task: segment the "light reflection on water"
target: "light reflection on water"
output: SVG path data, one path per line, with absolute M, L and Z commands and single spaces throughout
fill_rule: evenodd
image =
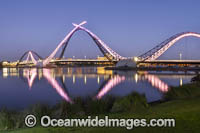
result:
M 73 100 L 76 97 L 87 97 L 89 96 L 95 99 L 101 99 L 108 95 L 121 96 L 125 96 L 133 92 L 137 92 L 141 94 L 145 94 L 148 102 L 155 101 L 161 99 L 163 94 L 167 92 L 170 88 L 169 86 L 173 85 L 177 86 L 189 82 L 194 75 L 195 74 L 189 74 L 169 73 L 171 74 L 163 73 L 153 73 L 142 71 L 144 72 L 126 71 L 127 72 L 120 71 L 104 70 L 104 67 L 79 67 L 73 68 L 67 67 L 69 68 L 55 68 L 49 69 L 45 68 L 41 69 L 33 68 L 26 68 L 22 69 L 12 68 L 3 68 L 1 72 L 2 76 L 0 79 L 1 86 L 0 93 L 1 96 L 0 101 L 0 107 L 5 106 L 9 108 L 23 108 L 32 104 L 37 103 L 41 103 L 45 102 L 51 105 L 55 104 L 63 99 L 67 102 L 74 103 Z M 51 88 L 56 91 L 51 92 Z

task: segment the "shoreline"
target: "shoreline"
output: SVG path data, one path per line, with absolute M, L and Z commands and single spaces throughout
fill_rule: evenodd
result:
M 127 71 L 200 71 L 200 67 L 176 67 L 178 68 L 174 67 L 105 67 L 105 70 L 112 70 Z

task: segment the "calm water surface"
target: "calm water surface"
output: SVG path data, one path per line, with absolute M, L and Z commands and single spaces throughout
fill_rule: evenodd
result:
M 67 102 L 76 104 L 73 100 L 74 98 L 79 97 L 85 98 L 86 97 L 90 97 L 101 100 L 103 98 L 110 95 L 115 96 L 120 96 L 122 97 L 134 92 L 145 95 L 148 102 L 156 101 L 157 100 L 162 99 L 163 94 L 167 92 L 170 86 L 178 86 L 190 82 L 191 78 L 194 77 L 194 73 L 189 73 L 187 74 L 175 72 L 166 72 L 126 71 L 125 72 L 121 71 L 104 70 L 104 67 L 75 67 L 73 68 L 55 68 L 49 69 L 23 68 L 2 68 L 0 71 L 0 108 L 5 107 L 9 109 L 23 109 L 30 106 L 34 104 L 41 103 L 52 105 L 58 103 L 63 100 Z

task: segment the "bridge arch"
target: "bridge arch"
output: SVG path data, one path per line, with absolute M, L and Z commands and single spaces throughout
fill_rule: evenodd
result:
M 26 51 L 21 57 L 19 60 L 18 64 L 17 62 L 17 67 L 19 64 L 26 55 L 30 56 L 28 55 L 30 54 L 35 55 L 37 57 L 42 60 L 44 59 L 40 56 L 40 55 L 33 51 Z M 35 62 L 35 59 L 31 59 L 34 60 Z
M 126 58 L 121 56 L 117 53 L 114 51 L 109 47 L 101 40 L 93 33 L 89 30 L 81 26 L 79 26 L 71 35 L 65 43 L 65 44 L 59 57 L 60 58 L 62 58 L 63 57 L 67 46 L 70 40 L 74 33 L 81 30 L 87 33 L 92 39 L 96 44 L 97 46 L 105 57 L 109 60 L 111 61 L 113 60 L 117 60 L 117 61 L 122 59 L 126 59 Z M 76 26 L 75 23 L 74 25 Z
M 56 48 L 43 62 L 43 66 L 44 66 L 48 65 L 52 58 L 54 58 L 54 57 L 60 48 L 63 46 L 63 49 L 61 53 L 60 58 L 62 58 L 69 41 L 74 33 L 78 31 L 78 30 L 82 30 L 89 34 L 95 42 L 100 50 L 107 59 L 112 61 L 114 60 L 118 61 L 124 59 L 128 59 L 125 57 L 123 57 L 118 54 L 110 48 L 101 40 L 93 33 L 87 29 L 81 26 L 86 23 L 88 22 L 84 21 L 82 22 L 81 23 L 77 25 L 78 24 L 72 24 L 75 26 L 73 30 L 68 34 L 66 36 L 59 44 Z
M 178 41 L 181 39 L 183 39 L 183 38 L 191 36 L 200 38 L 200 34 L 195 32 L 183 32 L 179 33 L 169 38 L 158 45 L 145 53 L 139 56 L 138 59 L 143 61 L 148 60 L 155 60 L 159 57 L 165 52 Z

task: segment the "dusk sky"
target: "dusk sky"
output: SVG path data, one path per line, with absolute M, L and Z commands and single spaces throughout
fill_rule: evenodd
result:
M 14 1 L 10 0 L 0 0 L 0 61 L 5 60 L 18 60 L 25 51 L 32 50 L 36 52 L 43 57 L 47 57 L 57 46 L 62 40 L 73 28 L 72 23 L 79 23 L 85 20 L 88 22 L 84 26 L 93 32 L 111 48 L 121 55 L 124 56 L 138 56 L 142 54 L 176 33 L 187 31 L 191 31 L 200 33 L 200 0 L 118 0 L 101 0 L 97 1 L 91 0 L 58 0 L 18 0 Z M 84 58 L 85 55 L 89 58 L 95 58 L 99 55 L 102 55 L 96 45 L 88 35 L 82 31 L 78 32 L 72 37 L 65 53 L 65 57 L 72 57 L 73 55 L 78 58 Z M 200 51 L 200 38 L 189 37 L 178 42 L 163 55 L 163 59 L 174 58 L 178 57 L 179 53 L 182 53 L 184 58 L 200 58 L 199 49 Z

